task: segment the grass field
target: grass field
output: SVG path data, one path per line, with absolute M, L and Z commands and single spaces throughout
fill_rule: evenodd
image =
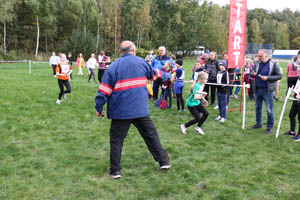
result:
M 264 107 L 263 118 L 264 128 L 254 131 L 249 128 L 255 124 L 255 102 L 247 102 L 246 125 L 246 130 L 241 130 L 242 116 L 238 111 L 228 113 L 227 123 L 221 124 L 213 120 L 219 114 L 212 107 L 208 107 L 210 115 L 203 126 L 206 136 L 200 136 L 192 128 L 188 129 L 188 135 L 182 135 L 179 126 L 192 118 L 189 112 L 178 113 L 175 107 L 175 99 L 173 99 L 173 109 L 164 111 L 155 108 L 150 100 L 150 113 L 157 127 L 164 148 L 168 151 L 172 168 L 168 171 L 163 172 L 159 170 L 159 166 L 153 159 L 137 130 L 132 126 L 125 141 L 122 157 L 122 172 L 123 178 L 119 180 L 112 180 L 106 173 L 109 166 L 109 134 L 110 120 L 95 117 L 94 100 L 99 84 L 87 83 L 87 72 L 85 68 L 84 77 L 78 77 L 76 68 L 73 72 L 74 79 L 71 83 L 72 93 L 59 105 L 55 104 L 59 91 L 57 80 L 51 76 L 52 72 L 48 65 L 33 65 L 32 74 L 28 74 L 28 64 L 0 64 L 0 199 L 26 199 L 30 200 L 51 199 L 83 199 L 146 199 L 171 199 L 227 199 L 231 200 L 248 199 L 254 200 L 269 199 L 300 199 L 299 184 L 300 158 L 299 160 L 300 143 L 293 141 L 288 137 L 280 135 L 277 140 L 274 135 L 265 135 L 266 121 L 266 113 Z M 285 71 L 287 63 L 282 62 L 281 65 L 284 73 L 280 88 L 280 102 L 274 102 L 275 122 L 275 133 L 286 89 Z M 281 130 L 281 134 L 289 129 L 288 112 L 292 102 L 288 102 Z M 192 61 L 185 61 L 186 77 L 187 81 L 191 76 Z M 239 107 L 239 100 L 231 100 L 229 108 Z M 184 96 L 187 97 L 189 85 L 186 83 Z

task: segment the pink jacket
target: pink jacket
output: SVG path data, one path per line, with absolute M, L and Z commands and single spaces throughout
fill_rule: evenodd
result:
M 79 67 L 80 63 L 80 57 L 78 57 L 76 61 L 76 67 Z M 85 65 L 85 61 L 83 57 L 82 58 L 82 69 Z
M 293 68 L 292 63 L 289 63 L 287 67 L 287 76 L 290 77 L 298 77 L 298 73 L 296 69 L 295 72 L 292 68 L 292 66 Z

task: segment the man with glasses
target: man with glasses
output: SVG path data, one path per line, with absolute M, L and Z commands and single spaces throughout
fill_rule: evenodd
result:
M 271 134 L 274 123 L 273 100 L 273 93 L 276 89 L 277 85 L 277 81 L 282 78 L 282 74 L 279 65 L 276 61 L 271 60 L 268 56 L 267 51 L 261 48 L 258 53 L 259 62 L 254 66 L 251 75 L 252 77 L 256 77 L 255 82 L 256 93 L 255 97 L 256 105 L 256 124 L 251 128 L 256 129 L 262 127 L 262 107 L 263 101 L 265 101 L 267 114 L 267 128 L 265 132 L 267 134 Z

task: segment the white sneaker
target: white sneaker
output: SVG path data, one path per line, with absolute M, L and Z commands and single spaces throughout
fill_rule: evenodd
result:
M 218 117 L 213 120 L 219 121 L 220 119 L 221 121 L 221 116 L 218 116 Z
M 219 106 L 217 104 L 214 108 L 215 110 L 219 108 Z
M 160 170 L 166 170 L 172 167 L 171 166 L 170 164 L 167 164 L 165 165 L 160 166 Z
M 228 109 L 228 106 L 226 106 L 226 109 Z
M 57 99 L 56 104 L 61 104 L 61 100 Z
M 65 94 L 63 94 L 63 98 L 66 99 L 67 97 L 67 95 Z
M 223 123 L 227 120 L 225 118 L 221 118 L 220 121 L 222 123 Z
M 181 131 L 184 135 L 188 134 L 186 132 L 186 128 L 184 124 L 181 124 L 180 128 L 181 126 Z
M 233 95 L 235 99 L 238 99 L 238 95 L 235 94 Z
M 201 128 L 197 126 L 196 125 L 195 129 L 200 135 L 204 135 L 205 134 Z

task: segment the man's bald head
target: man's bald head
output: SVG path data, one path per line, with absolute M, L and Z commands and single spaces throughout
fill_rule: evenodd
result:
M 121 43 L 120 50 L 122 54 L 125 54 L 127 53 L 134 54 L 136 48 L 134 43 L 130 41 L 124 41 Z

